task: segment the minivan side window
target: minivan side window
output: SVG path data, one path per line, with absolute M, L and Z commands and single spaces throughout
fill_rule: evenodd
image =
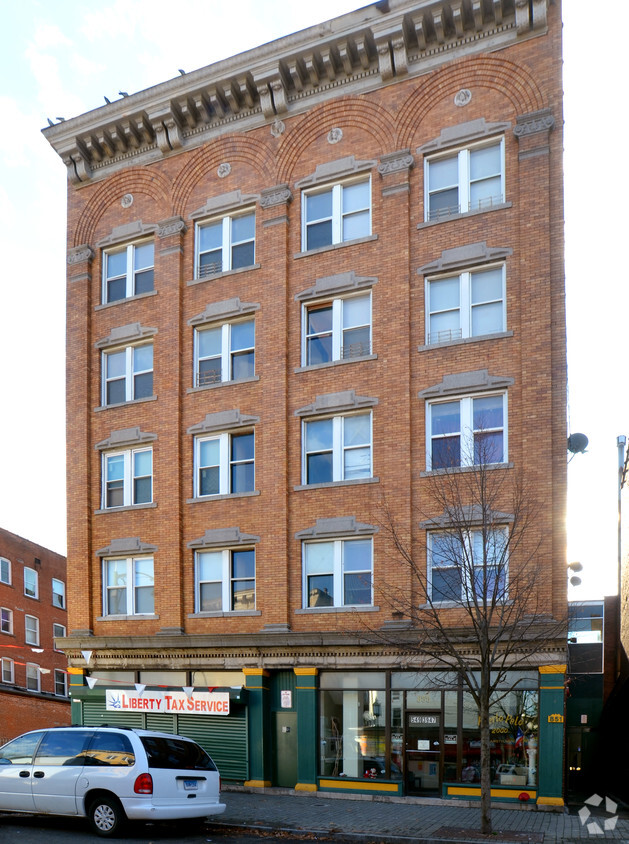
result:
M 95 766 L 121 766 L 128 767 L 135 765 L 135 757 L 130 740 L 125 736 L 119 733 L 99 731 L 95 733 L 86 752 L 85 764 Z
M 23 765 L 31 763 L 33 755 L 38 744 L 44 734 L 44 731 L 38 731 L 21 736 L 9 742 L 0 748 L 0 764 L 16 764 Z
M 38 748 L 34 763 L 39 766 L 83 765 L 85 760 L 83 752 L 92 734 L 91 730 L 72 729 L 60 731 L 50 730 L 44 737 Z
M 162 737 L 140 736 L 147 754 L 149 768 L 197 770 L 216 770 L 216 766 L 206 752 L 194 742 Z

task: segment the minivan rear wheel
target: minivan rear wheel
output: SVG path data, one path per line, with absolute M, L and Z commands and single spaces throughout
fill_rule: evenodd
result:
M 108 795 L 103 795 L 98 797 L 90 804 L 88 812 L 88 820 L 94 832 L 103 837 L 115 837 L 120 834 L 126 821 L 126 817 L 123 808 L 119 802 L 115 797 Z

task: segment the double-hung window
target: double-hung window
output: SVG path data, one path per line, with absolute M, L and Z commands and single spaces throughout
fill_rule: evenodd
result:
M 39 636 L 39 620 L 37 617 L 29 615 L 25 615 L 25 642 L 30 645 L 39 646 L 40 639 Z
M 428 445 L 427 464 L 429 470 L 500 463 L 507 462 L 507 392 L 486 395 L 468 396 L 445 401 L 432 402 L 427 405 L 427 441 Z
M 505 330 L 505 267 L 501 266 L 474 271 L 466 271 L 458 275 L 426 280 L 427 344 L 434 344 L 498 333 Z
M 255 323 L 253 319 L 215 326 L 195 328 L 195 386 L 199 387 L 222 382 L 251 378 L 255 373 Z
M 67 676 L 65 671 L 59 669 L 55 669 L 54 674 L 54 696 L 67 697 Z
M 38 598 L 38 572 L 34 569 L 24 567 L 24 594 L 29 597 L 34 598 Z
M 255 262 L 255 212 L 226 216 L 216 220 L 197 224 L 196 239 L 196 264 L 197 270 L 196 277 L 200 279 L 228 271 L 253 266 Z
M 58 638 L 65 638 L 66 634 L 66 627 L 63 625 L 57 623 L 53 623 L 52 630 L 53 636 L 53 640 L 56 640 Z M 60 650 L 55 646 L 56 651 L 60 652 Z
M 307 251 L 369 236 L 371 232 L 371 182 L 369 177 L 316 189 L 302 193 L 302 250 Z
M 152 447 L 103 454 L 103 498 L 102 505 L 103 509 L 152 503 L 153 470 L 152 463 Z
M 103 592 L 104 616 L 115 616 L 146 615 L 154 613 L 154 562 L 152 557 L 132 557 L 126 558 L 104 559 L 103 564 L 103 580 L 104 588 Z
M 11 564 L 9 560 L 3 557 L 0 557 L 0 583 L 11 585 Z
M 63 609 L 66 608 L 65 585 L 64 581 L 53 577 L 52 582 L 52 602 L 53 606 Z
M 1 658 L 1 680 L 3 683 L 12 684 L 14 683 L 14 663 L 12 659 L 6 658 Z
M 500 140 L 471 146 L 454 152 L 427 158 L 425 164 L 425 204 L 427 221 L 437 220 L 459 214 L 488 209 L 505 202 L 504 167 L 504 140 Z
M 303 310 L 303 366 L 310 366 L 345 359 L 364 356 L 371 354 L 371 293 L 306 304 Z
M 110 405 L 128 402 L 144 398 L 150 398 L 153 394 L 153 343 L 147 343 L 142 345 L 130 346 L 120 349 L 103 352 L 103 392 L 102 401 L 103 405 Z
M 0 610 L 0 632 L 8 634 L 13 634 L 13 614 L 12 610 L 8 608 L 2 607 Z
M 27 663 L 26 666 L 26 688 L 30 691 L 41 692 L 41 681 L 40 668 L 37 664 Z
M 486 530 L 428 532 L 429 592 L 432 602 L 472 602 L 480 604 L 490 604 L 506 600 L 508 584 L 508 558 L 507 554 L 508 528 L 494 528 Z
M 154 289 L 154 242 L 131 244 L 121 248 L 106 251 L 103 255 L 103 303 L 109 303 L 145 293 L 150 292 Z
M 196 590 L 195 603 L 197 612 L 230 612 L 255 610 L 255 549 L 221 549 L 195 552 L 195 578 Z
M 195 497 L 252 492 L 255 488 L 255 444 L 253 431 L 233 433 L 226 433 L 205 437 L 197 437 L 195 441 Z
M 341 481 L 355 480 L 372 477 L 372 413 L 367 413 L 341 415 L 327 418 L 307 420 L 303 422 L 303 483 L 308 485 Z
M 367 605 L 373 604 L 372 587 L 373 555 L 372 538 L 340 539 L 331 541 L 303 542 L 303 578 L 304 608 L 319 607 L 337 607 Z

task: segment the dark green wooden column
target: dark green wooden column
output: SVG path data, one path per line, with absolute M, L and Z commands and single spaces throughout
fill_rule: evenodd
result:
M 537 803 L 541 805 L 563 806 L 564 737 L 565 703 L 565 679 L 566 665 L 539 666 L 540 679 L 539 696 L 539 736 L 538 759 L 538 796 Z
M 269 673 L 263 669 L 244 668 L 248 695 L 249 758 L 249 779 L 244 784 L 250 787 L 271 787 L 271 768 L 272 754 L 270 720 L 270 706 Z
M 295 694 L 296 698 L 298 749 L 298 776 L 295 791 L 317 791 L 317 768 L 318 758 L 317 723 L 318 703 L 317 696 L 319 684 L 318 679 L 318 669 L 313 667 L 301 667 L 293 669 L 296 676 Z

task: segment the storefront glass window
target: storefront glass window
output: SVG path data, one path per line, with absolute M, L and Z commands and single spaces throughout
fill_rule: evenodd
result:
M 327 690 L 321 692 L 320 755 L 320 775 L 357 778 L 386 778 L 385 729 L 387 715 L 385 690 L 381 688 L 372 690 Z M 401 778 L 401 770 L 391 763 L 391 778 Z

